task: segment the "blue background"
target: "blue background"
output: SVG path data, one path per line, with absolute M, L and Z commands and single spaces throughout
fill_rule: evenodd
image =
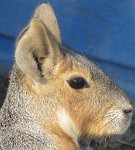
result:
M 78 52 L 90 58 L 103 69 L 106 73 L 110 75 L 117 84 L 122 88 L 127 91 L 131 98 L 135 100 L 135 1 L 133 0 L 49 0 L 54 9 L 58 20 L 61 32 L 62 38 L 63 43 L 69 47 L 73 48 Z M 32 15 L 35 9 L 40 3 L 49 1 L 43 0 L 0 0 L 0 74 L 3 75 L 7 74 L 13 63 L 14 59 L 13 55 L 14 55 L 15 40 L 20 31 L 25 27 Z

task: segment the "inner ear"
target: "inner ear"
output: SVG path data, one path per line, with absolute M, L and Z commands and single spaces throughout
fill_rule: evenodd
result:
M 59 61 L 59 60 L 62 56 L 62 54 L 59 48 L 59 45 L 53 36 L 50 32 L 46 27 L 43 22 L 37 19 L 35 19 L 31 21 L 28 28 L 21 34 L 17 43 L 15 54 L 16 63 L 23 72 L 35 82 L 39 82 L 44 83 L 43 81 L 46 81 L 47 79 L 45 76 L 45 74 L 55 67 L 55 66 Z
M 44 77 L 43 72 L 42 66 L 45 58 L 45 56 L 42 56 L 38 57 L 34 54 L 33 53 L 33 57 L 37 64 L 37 68 L 39 71 L 41 75 L 41 77 Z

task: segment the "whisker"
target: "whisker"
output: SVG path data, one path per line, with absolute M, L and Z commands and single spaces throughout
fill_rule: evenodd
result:
M 115 117 L 113 118 L 109 121 L 101 128 L 100 129 L 97 133 L 98 133 L 104 128 L 112 121 L 118 117 Z
M 92 124 L 91 122 L 90 126 L 94 124 L 96 120 L 97 122 L 99 119 L 103 119 L 105 117 L 104 113 L 101 117 L 100 115 L 99 118 L 98 118 L 98 115 L 101 110 L 100 110 L 95 114 L 93 115 L 96 116 L 97 116 L 96 118 L 92 117 L 94 118 L 90 118 L 92 119 Z M 107 107 L 109 111 L 110 108 L 112 108 L 112 106 L 110 107 L 111 106 Z M 112 113 L 108 113 L 108 115 L 110 114 Z

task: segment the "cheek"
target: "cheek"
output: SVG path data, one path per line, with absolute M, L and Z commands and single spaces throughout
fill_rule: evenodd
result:
M 78 94 L 74 94 L 70 95 L 70 97 L 68 100 L 67 98 L 69 109 L 70 114 L 77 123 L 77 126 L 78 124 L 80 129 L 81 127 L 82 133 L 85 133 L 87 129 L 87 128 L 91 127 L 92 123 L 93 125 L 96 119 L 100 120 L 99 119 L 100 117 L 99 113 L 100 115 L 100 105 L 98 105 L 99 103 L 95 101 L 93 101 L 93 97 L 89 97 L 91 96 L 86 94 L 81 95 L 79 92 Z

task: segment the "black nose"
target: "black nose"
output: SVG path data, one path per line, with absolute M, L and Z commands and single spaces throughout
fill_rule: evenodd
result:
M 128 109 L 126 109 L 124 110 L 124 114 L 128 114 L 132 113 L 132 108 Z

